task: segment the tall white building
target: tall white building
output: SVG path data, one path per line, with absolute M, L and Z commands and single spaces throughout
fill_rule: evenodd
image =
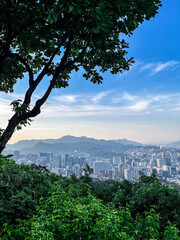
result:
M 132 181 L 132 174 L 130 169 L 125 169 L 124 172 L 124 178 L 129 181 Z
M 74 165 L 74 171 L 75 175 L 79 177 L 80 175 L 80 166 L 81 165 L 78 164 Z

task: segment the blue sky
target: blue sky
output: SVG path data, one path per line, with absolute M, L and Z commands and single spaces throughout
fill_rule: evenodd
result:
M 43 138 L 58 138 L 64 135 L 70 134 L 76 136 L 85 136 L 98 138 L 111 139 L 125 138 L 145 143 L 165 143 L 180 140 L 180 49 L 179 45 L 180 41 L 180 20 L 179 16 L 180 8 L 180 0 L 162 0 L 163 6 L 156 17 L 148 22 L 145 22 L 136 29 L 133 35 L 130 39 L 126 38 L 130 45 L 128 52 L 128 56 L 133 56 L 136 62 L 132 67 L 130 71 L 122 74 L 112 75 L 108 73 L 103 74 L 104 82 L 100 85 L 95 85 L 87 81 L 82 78 L 82 69 L 77 73 L 72 73 L 68 88 L 60 90 L 54 90 L 46 104 L 42 109 L 42 114 L 35 118 L 31 126 L 15 133 L 11 140 L 12 143 L 22 139 Z M 12 114 L 9 106 L 9 102 L 15 99 L 22 98 L 26 84 L 26 78 L 15 86 L 15 90 L 13 94 L 8 94 L 0 93 L 0 117 L 1 127 L 5 127 L 7 120 Z M 34 100 L 40 95 L 45 83 L 35 93 Z

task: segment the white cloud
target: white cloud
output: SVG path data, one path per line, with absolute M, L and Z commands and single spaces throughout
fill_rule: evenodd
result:
M 142 71 L 145 70 L 150 70 L 152 76 L 153 75 L 154 75 L 162 71 L 170 69 L 172 70 L 179 65 L 180 65 L 180 62 L 178 61 L 177 61 L 171 60 L 173 61 L 161 62 L 154 62 L 148 63 L 143 65 L 140 70 Z
M 121 94 L 121 96 L 116 96 L 112 98 L 112 100 L 115 104 L 120 103 L 124 101 L 134 101 L 138 99 L 138 97 L 134 95 L 128 94 L 130 93 L 124 92 L 126 93 Z
M 61 102 L 61 100 L 57 101 L 53 104 L 47 102 L 43 109 L 43 113 L 42 117 L 52 118 L 57 117 L 89 117 L 89 116 L 93 117 L 97 116 L 102 117 L 109 117 L 113 118 L 128 115 L 126 116 L 133 115 L 146 115 L 169 114 L 173 112 L 180 114 L 178 110 L 180 106 L 180 93 L 168 94 L 149 94 L 133 95 L 126 92 L 122 93 L 114 92 L 113 97 L 111 95 L 107 95 L 103 102 L 92 101 L 92 94 L 83 95 L 79 95 L 75 102 L 72 105 L 67 102 Z M 98 99 L 101 99 L 100 96 L 103 98 L 105 95 L 100 94 Z M 97 95 L 93 96 L 96 100 Z M 86 101 L 83 99 L 86 98 Z
M 92 101 L 95 103 L 97 103 L 105 97 L 111 92 L 109 91 L 103 91 L 101 92 L 96 95 L 92 97 Z
M 149 104 L 150 104 L 150 101 L 144 100 L 136 102 L 134 102 L 136 103 L 128 107 L 129 110 L 136 111 L 142 111 L 147 109 Z
M 9 101 L 5 99 L 0 98 L 0 116 L 1 116 L 5 115 L 3 116 L 8 115 L 11 113 L 10 101 Z
M 155 94 L 143 93 L 136 95 L 131 94 L 127 92 L 120 93 L 114 90 L 110 91 L 104 91 L 93 95 L 92 93 L 86 94 L 81 94 L 54 96 L 49 99 L 42 109 L 42 113 L 39 117 L 46 118 L 48 119 L 66 117 L 70 118 L 73 117 L 77 118 L 88 117 L 106 117 L 111 118 L 123 116 L 136 115 L 144 115 L 148 113 L 150 115 L 160 115 L 165 114 L 167 115 L 173 113 L 180 115 L 180 93 L 168 94 Z M 10 106 L 11 101 L 6 99 L 0 98 L 0 115 L 1 119 L 7 117 L 7 120 L 12 114 L 12 110 Z
M 167 61 L 169 62 L 162 63 L 158 63 L 154 70 L 152 71 L 155 73 L 157 73 L 168 68 L 176 66 L 176 65 L 180 63 L 176 61 Z
M 55 97 L 54 98 L 55 100 L 59 100 L 60 102 L 69 103 L 73 103 L 77 100 L 77 96 L 75 95 L 63 95 Z

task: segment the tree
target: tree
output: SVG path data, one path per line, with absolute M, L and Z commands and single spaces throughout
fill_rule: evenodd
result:
M 12 224 L 16 224 L 18 219 L 26 219 L 30 217 L 36 213 L 36 209 L 38 205 L 41 198 L 43 197 L 45 198 L 49 196 L 51 191 L 52 191 L 54 182 L 61 179 L 61 177 L 49 172 L 44 167 L 33 165 L 23 165 L 25 164 L 18 165 L 12 160 L 7 157 L 6 158 L 0 155 L 0 217 L 0 232 L 4 223 Z
M 8 123 L 6 129 L 0 129 L 0 152 L 2 152 L 6 144 L 11 137 L 14 131 L 20 129 L 24 125 L 30 124 L 31 119 L 41 113 L 41 107 L 45 102 L 49 96 L 53 88 L 58 88 L 67 87 L 70 74 L 73 70 L 78 71 L 81 66 L 85 70 L 84 77 L 94 83 L 102 83 L 103 77 L 99 74 L 109 70 L 113 74 L 129 70 L 130 65 L 134 62 L 133 58 L 126 58 L 128 43 L 118 37 L 120 33 L 130 36 L 133 32 L 143 21 L 155 16 L 161 4 L 161 0 L 97 0 L 93 1 L 87 0 L 60 1 L 56 0 L 2 0 L 0 4 L 0 91 L 9 92 L 13 92 L 13 87 L 17 80 L 21 79 L 28 75 L 28 80 L 29 86 L 25 94 L 23 101 L 19 99 L 15 100 L 11 103 L 14 113 Z M 49 84 L 42 97 L 35 102 L 34 106 L 30 106 L 34 92 L 46 75 L 49 77 Z
M 35 214 L 30 218 L 26 220 L 19 220 L 19 224 L 13 225 L 4 224 L 1 232 L 0 230 L 0 239 L 29 239 L 34 240 L 39 239 L 64 240 L 68 239 L 77 240 L 82 239 L 86 240 L 94 239 L 103 240 L 101 239 L 118 240 L 147 240 L 151 239 L 164 240 L 179 240 L 179 230 L 173 225 L 169 223 L 164 231 L 160 232 L 159 218 L 160 218 L 153 208 L 149 212 L 145 212 L 144 216 L 138 216 L 134 219 L 132 218 L 131 213 L 128 207 L 123 207 L 116 209 L 111 206 L 106 206 L 99 200 L 92 196 L 90 192 L 86 196 L 74 194 L 75 189 L 70 185 L 65 191 L 62 187 L 60 181 L 58 184 L 54 184 L 54 190 L 47 199 L 42 199 L 40 204 L 37 209 L 37 214 Z
M 0 193 L 0 232 L 0 239 L 74 239 L 102 239 L 147 240 L 151 239 L 164 240 L 179 240 L 179 213 L 178 209 L 180 205 L 175 199 L 180 197 L 178 191 L 167 186 L 162 185 L 153 177 L 142 177 L 138 183 L 130 183 L 127 181 L 107 186 L 102 181 L 102 190 L 109 189 L 109 192 L 103 197 L 104 203 L 93 193 L 94 189 L 91 182 L 85 178 L 75 178 L 75 175 L 70 178 L 64 178 L 48 172 L 44 167 L 33 165 L 19 165 L 9 158 L 11 156 L 4 157 L 0 155 Z M 127 198 L 127 204 L 129 202 L 129 206 L 120 206 L 116 209 L 111 196 L 109 197 L 110 191 L 116 195 L 121 189 L 124 191 L 124 198 L 130 190 L 131 201 Z M 153 187 L 149 195 L 140 192 L 146 188 Z M 85 171 L 88 177 L 91 172 L 90 168 L 86 166 Z M 151 196 L 154 190 L 153 198 L 158 200 L 153 202 Z M 173 221 L 173 215 L 176 215 L 177 221 Z M 139 205 L 146 205 L 142 210 Z M 160 226 L 164 220 L 164 228 Z M 154 184 L 160 184 L 155 189 Z M 156 207 L 151 206 L 155 203 Z M 141 195 L 140 199 L 137 195 Z M 149 205 L 147 203 L 149 198 Z
M 152 206 L 156 206 L 156 210 L 160 217 L 160 229 L 164 230 L 168 221 L 174 224 L 180 229 L 180 195 L 177 189 L 173 188 L 168 185 L 161 184 L 159 180 L 153 175 L 151 177 L 143 176 L 142 175 L 138 182 L 132 183 L 127 181 L 123 181 L 120 185 L 118 190 L 112 192 L 114 197 L 111 201 L 114 203 L 115 207 L 124 206 L 128 205 L 131 212 L 133 218 L 137 216 L 137 214 L 142 215 L 146 212 L 149 212 Z

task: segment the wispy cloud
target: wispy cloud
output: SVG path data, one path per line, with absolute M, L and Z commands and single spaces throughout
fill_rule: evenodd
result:
M 56 101 L 56 104 L 51 105 L 49 101 L 43 109 L 43 116 L 50 117 L 50 118 L 55 117 L 87 117 L 91 116 L 93 117 L 97 116 L 114 118 L 123 115 L 145 115 L 149 114 L 154 115 L 158 115 L 169 114 L 173 112 L 177 114 L 180 114 L 179 110 L 180 106 L 180 93 L 168 94 L 147 94 L 133 95 L 127 92 L 123 93 L 114 92 L 113 97 L 110 95 L 103 95 L 103 101 L 97 102 L 101 98 L 99 97 L 97 101 L 92 101 L 93 98 L 91 94 L 85 96 L 80 94 L 73 104 L 64 103 Z M 86 97 L 86 102 L 82 100 Z M 94 97 L 96 100 L 97 94 Z
M 150 101 L 146 100 L 143 100 L 135 102 L 135 104 L 133 104 L 126 108 L 130 109 L 128 110 L 137 111 L 142 111 L 147 109 L 149 104 L 152 103 Z
M 123 116 L 136 115 L 145 115 L 149 114 L 154 115 L 162 115 L 174 113 L 180 115 L 180 93 L 168 94 L 155 94 L 147 93 L 132 94 L 128 92 L 119 92 L 114 90 L 110 91 L 104 91 L 97 94 L 90 93 L 88 94 L 74 94 L 68 95 L 54 96 L 50 98 L 42 109 L 42 114 L 38 117 L 46 117 L 47 119 L 52 118 L 67 117 L 69 118 L 74 117 L 78 118 L 87 117 L 106 117 L 111 118 Z M 2 118 L 8 117 L 12 114 L 12 110 L 10 106 L 11 101 L 6 99 L 0 98 L 0 117 Z
M 71 103 L 69 104 L 74 103 L 75 103 L 78 97 L 78 95 L 62 95 L 58 96 L 55 96 L 51 98 L 55 101 L 66 103 L 68 104 Z
M 111 92 L 109 91 L 103 91 L 101 92 L 96 95 L 92 97 L 92 101 L 95 103 L 97 103 L 105 97 Z
M 116 104 L 121 103 L 125 101 L 134 101 L 138 100 L 138 97 L 134 95 L 132 95 L 126 92 L 122 93 L 124 94 L 120 94 L 120 96 L 115 95 L 112 99 L 112 102 Z
M 0 114 L 1 116 L 5 115 L 9 115 L 11 111 L 10 103 L 11 102 L 5 99 L 1 98 L 0 99 Z
M 154 75 L 162 71 L 167 70 L 171 70 L 171 71 L 175 68 L 173 67 L 177 67 L 179 65 L 180 67 L 180 62 L 178 61 L 177 61 L 171 60 L 173 61 L 161 62 L 153 62 L 144 64 L 140 69 L 141 71 L 145 70 L 149 70 L 151 75 Z

